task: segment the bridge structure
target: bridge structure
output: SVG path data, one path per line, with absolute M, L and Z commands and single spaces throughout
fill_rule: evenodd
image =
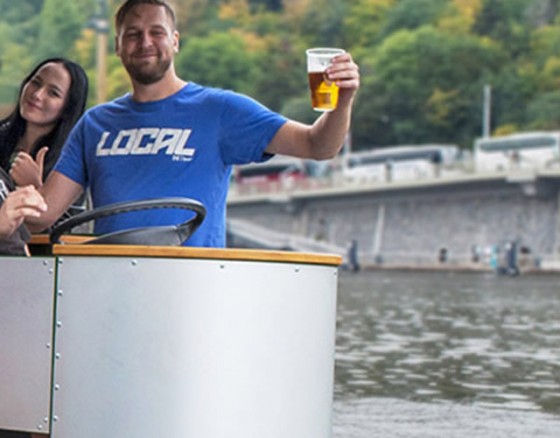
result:
M 336 176 L 307 179 L 286 184 L 278 183 L 231 188 L 228 200 L 228 236 L 231 245 L 331 252 L 345 255 L 352 240 L 358 243 L 358 256 L 363 266 L 380 267 L 442 268 L 492 270 L 499 266 L 514 248 L 516 262 L 525 270 L 560 270 L 560 217 L 559 204 L 560 168 L 526 169 L 510 168 L 498 171 L 438 173 L 432 176 L 400 181 L 349 181 Z

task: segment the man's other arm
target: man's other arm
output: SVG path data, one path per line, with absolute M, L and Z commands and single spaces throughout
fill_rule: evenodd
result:
M 56 171 L 52 171 L 49 175 L 46 181 L 39 190 L 47 205 L 48 209 L 39 217 L 27 218 L 26 223 L 31 232 L 39 232 L 53 225 L 81 194 L 83 190 L 82 186 L 64 175 Z

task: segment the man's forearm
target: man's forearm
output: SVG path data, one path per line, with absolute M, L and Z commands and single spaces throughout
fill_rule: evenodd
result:
M 351 104 L 346 107 L 324 114 L 314 123 L 310 133 L 310 137 L 312 158 L 318 160 L 329 159 L 335 157 L 342 147 L 350 128 L 351 116 Z

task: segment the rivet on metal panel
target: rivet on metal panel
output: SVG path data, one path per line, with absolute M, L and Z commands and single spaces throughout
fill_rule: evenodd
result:
M 56 325 L 57 325 L 58 328 L 62 327 L 62 322 L 61 321 L 57 321 Z
M 61 357 L 60 353 L 56 353 L 55 356 L 55 357 L 57 360 L 61 358 Z
M 42 426 L 41 424 L 37 426 L 38 431 L 39 430 L 42 430 L 43 428 L 43 424 Z
M 138 265 L 138 261 L 136 260 L 132 260 L 131 262 L 132 266 L 136 266 Z
M 50 349 L 51 348 L 51 344 L 49 343 L 47 343 L 46 346 L 47 349 Z
M 61 290 L 58 290 L 58 296 L 63 296 L 63 290 L 59 289 Z
M 58 391 L 60 389 L 60 385 L 59 384 L 55 384 L 54 387 L 55 391 Z
M 53 415 L 53 421 L 56 422 L 57 422 L 59 418 L 57 418 L 59 417 L 55 415 L 54 417 Z
M 48 272 L 50 275 L 54 274 L 54 271 L 51 267 L 48 271 Z
M 47 260 L 43 260 L 43 266 L 48 266 L 48 261 Z
M 220 267 L 220 269 L 224 269 L 227 267 L 225 265 L 221 264 Z
M 295 273 L 299 273 L 300 272 L 300 268 L 295 268 Z
M 43 421 L 44 423 L 48 423 L 49 419 L 48 421 L 48 417 L 44 417 Z
M 63 258 L 59 258 L 58 261 L 59 264 L 63 264 L 64 259 Z

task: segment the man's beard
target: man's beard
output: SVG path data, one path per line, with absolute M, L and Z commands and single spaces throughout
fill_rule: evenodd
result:
M 125 66 L 126 69 L 130 76 L 134 81 L 144 85 L 150 85 L 157 82 L 162 79 L 171 66 L 171 59 L 162 60 L 160 57 L 154 66 L 138 66 L 131 63 Z

